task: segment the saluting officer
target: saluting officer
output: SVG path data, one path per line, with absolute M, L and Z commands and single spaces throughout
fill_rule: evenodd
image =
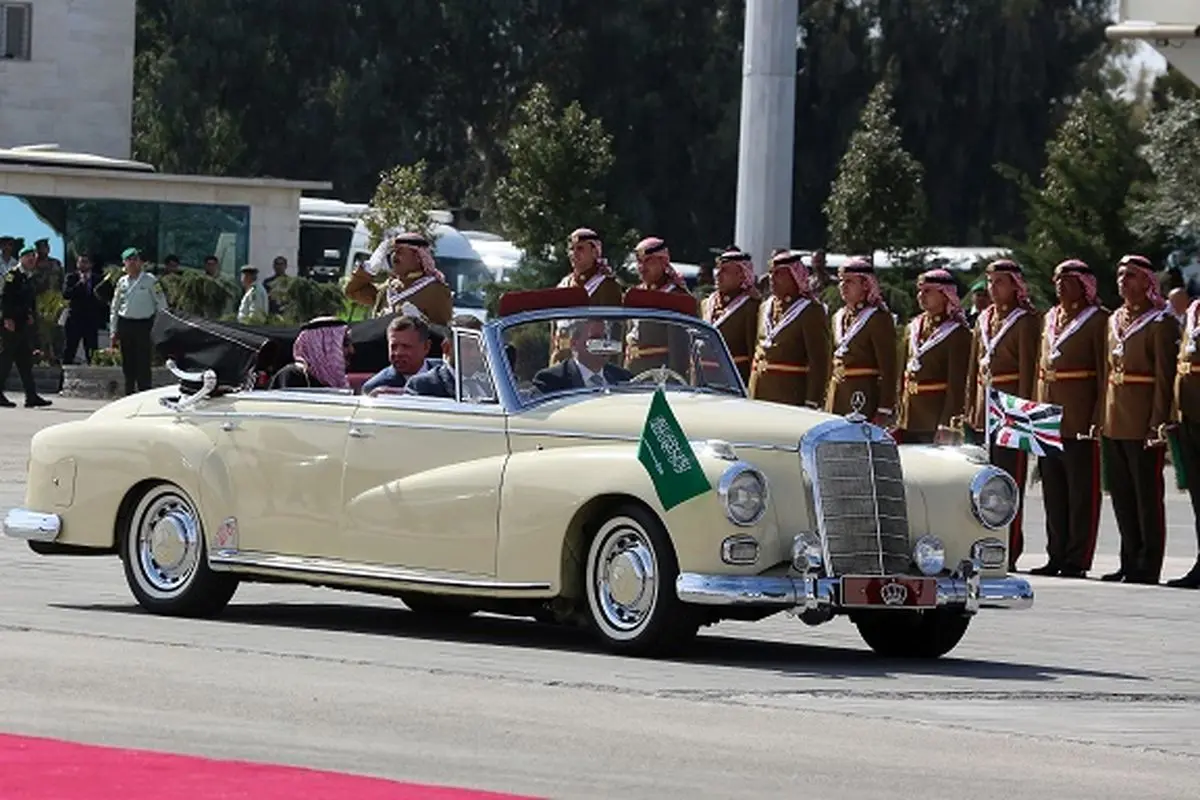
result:
M 897 387 L 897 355 L 895 321 L 883 299 L 873 265 L 865 258 L 854 258 L 839 269 L 839 289 L 844 305 L 834 313 L 831 324 L 833 352 L 830 384 L 826 395 L 825 410 L 843 415 L 855 410 L 882 427 L 892 427 Z M 855 392 L 862 392 L 866 403 L 859 409 L 852 408 Z
M 125 272 L 117 282 L 110 310 L 111 347 L 120 348 L 126 395 L 150 389 L 152 381 L 152 329 L 156 313 L 167 309 L 166 297 L 156 277 L 144 270 L 140 252 L 131 246 L 121 253 Z
M 802 260 L 803 254 L 796 251 L 785 251 L 772 257 L 769 271 L 771 295 L 760 307 L 759 334 L 749 386 L 750 396 L 755 399 L 818 408 L 823 404 L 830 366 L 830 346 L 827 315 L 824 307 L 814 296 L 811 277 Z
M 758 316 L 761 300 L 750 255 L 735 247 L 731 247 L 718 256 L 715 276 L 716 288 L 703 304 L 703 318 L 719 330 L 744 383 L 749 383 L 751 363 L 757 341 Z M 710 363 L 701 360 L 702 366 L 710 367 Z
M 1108 348 L 1107 343 L 1109 314 L 1099 303 L 1095 274 L 1085 262 L 1073 258 L 1057 265 L 1053 278 L 1059 303 L 1046 314 L 1041 346 L 1037 401 L 1061 406 L 1062 451 L 1050 450 L 1039 460 L 1046 524 L 1048 563 L 1030 570 L 1031 574 L 1083 578 L 1091 568 L 1099 525 L 1101 496 L 1099 435 L 1103 425 Z
M 625 368 L 635 375 L 647 370 L 665 365 L 677 371 L 686 371 L 689 362 L 688 340 L 685 332 L 674 326 L 643 320 L 633 320 L 626 336 L 627 347 Z M 636 289 L 669 293 L 691 298 L 685 281 L 672 266 L 666 242 L 657 237 L 648 237 L 639 242 L 635 249 L 638 270 L 642 280 Z M 691 313 L 698 316 L 698 305 L 692 297 Z
M 947 270 L 935 269 L 921 274 L 917 280 L 918 301 L 923 312 L 909 323 L 903 340 L 903 358 L 905 365 L 899 402 L 898 427 L 903 443 L 950 443 L 953 439 L 952 421 L 962 413 L 972 336 L 958 294 L 956 280 Z
M 1194 300 L 1186 311 L 1185 326 L 1180 344 L 1175 382 L 1174 416 L 1178 423 L 1177 431 L 1183 465 L 1176 465 L 1176 470 L 1183 468 L 1193 511 L 1198 545 L 1200 547 L 1200 300 Z M 1185 576 L 1167 582 L 1168 586 L 1180 588 L 1200 588 L 1200 554 L 1196 563 Z
M 375 318 L 393 313 L 414 316 L 418 314 L 434 325 L 447 326 L 453 314 L 453 296 L 444 276 L 436 267 L 430 243 L 423 234 L 416 233 L 402 233 L 381 243 L 365 266 L 355 268 L 344 290 L 347 297 L 362 305 L 370 307 Z M 375 284 L 372 276 L 386 269 L 390 273 L 382 287 Z
M 992 303 L 980 314 L 975 327 L 968 365 L 966 413 L 968 424 L 981 436 L 987 438 L 989 387 L 1022 399 L 1032 400 L 1036 389 L 1041 321 L 1029 297 L 1021 267 L 1009 259 L 1000 259 L 989 264 L 986 270 L 987 287 Z M 1019 507 L 1009 530 L 1009 568 L 1013 572 L 1024 548 L 1023 517 L 1028 457 L 1024 451 L 992 445 L 990 449 L 990 462 L 1008 472 L 1018 484 Z
M 1110 318 L 1108 337 L 1108 381 L 1103 434 L 1112 504 L 1121 538 L 1120 569 L 1101 580 L 1145 584 L 1158 584 L 1165 552 L 1165 488 L 1163 478 L 1167 424 L 1170 418 L 1178 349 L 1179 326 L 1159 292 L 1157 278 L 1149 260 L 1139 255 L 1127 255 L 1119 262 L 1117 278 L 1123 304 Z
M 26 395 L 25 408 L 48 406 L 51 402 L 37 395 L 32 368 L 33 337 L 35 330 L 36 300 L 34 275 L 38 254 L 36 247 L 26 246 L 19 253 L 17 264 L 3 275 L 3 289 L 0 293 L 0 407 L 16 407 L 3 393 L 13 365 L 16 365 Z

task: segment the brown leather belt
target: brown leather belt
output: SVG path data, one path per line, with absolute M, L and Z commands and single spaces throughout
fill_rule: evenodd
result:
M 839 363 L 835 363 L 832 372 L 832 379 L 836 382 L 842 382 L 848 378 L 875 377 L 880 375 L 880 370 L 876 368 L 860 367 L 862 368 L 848 368 Z
M 1116 385 L 1130 384 L 1153 385 L 1156 381 L 1155 376 L 1147 374 L 1135 373 L 1129 373 L 1122 371 L 1114 371 L 1109 374 L 1109 383 Z
M 1019 381 L 1020 377 L 1019 373 L 1004 373 L 991 376 L 990 380 L 993 385 L 998 384 L 1002 384 L 1015 383 Z M 982 370 L 977 373 L 977 383 L 982 386 L 988 382 L 987 372 Z
M 1178 364 L 1178 374 L 1184 376 L 1200 373 L 1200 363 L 1180 362 Z
M 779 362 L 759 361 L 754 362 L 754 368 L 756 372 L 765 373 L 794 374 L 806 374 L 810 371 L 807 365 Z
M 627 355 L 629 360 L 664 355 L 669 353 L 669 348 L 664 346 L 648 346 L 646 347 L 634 346 L 629 348 Z
M 924 382 L 912 381 L 905 380 L 905 391 L 910 395 L 916 395 L 926 393 L 938 392 L 947 390 L 949 385 L 947 382 L 934 382 L 928 381 Z
M 1093 370 L 1056 370 L 1052 368 L 1048 369 L 1043 368 L 1040 372 L 1040 377 L 1043 382 L 1050 383 L 1066 380 L 1079 380 L 1097 377 L 1097 372 Z

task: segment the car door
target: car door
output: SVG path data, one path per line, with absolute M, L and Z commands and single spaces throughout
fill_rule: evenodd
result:
M 350 428 L 345 455 L 341 528 L 344 559 L 437 572 L 495 576 L 501 481 L 508 454 L 505 414 L 495 400 L 494 387 L 485 367 L 467 381 L 467 396 L 461 400 L 399 394 L 362 398 Z M 456 348 L 466 342 L 480 360 L 478 333 L 455 331 Z
M 214 519 L 235 520 L 236 537 L 231 547 L 246 555 L 253 553 L 322 556 L 336 548 L 345 443 L 358 398 L 349 393 L 315 389 L 253 391 L 228 397 L 192 413 L 196 423 L 207 428 L 214 445 L 202 471 L 205 504 Z

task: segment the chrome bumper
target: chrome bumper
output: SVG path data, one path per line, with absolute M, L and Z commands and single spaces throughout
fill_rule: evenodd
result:
M 793 608 L 800 612 L 839 609 L 841 602 L 840 579 L 797 576 L 730 576 L 681 573 L 676 582 L 676 593 L 683 603 L 710 606 L 776 606 L 782 609 Z M 962 608 L 970 614 L 981 608 L 1026 609 L 1033 605 L 1034 592 L 1028 581 L 1017 577 L 983 578 L 973 575 L 965 577 L 942 577 L 937 579 L 937 607 Z
M 25 509 L 16 508 L 8 511 L 3 522 L 3 533 L 10 537 L 29 541 L 52 542 L 58 537 L 61 529 L 61 521 L 58 515 L 36 512 Z

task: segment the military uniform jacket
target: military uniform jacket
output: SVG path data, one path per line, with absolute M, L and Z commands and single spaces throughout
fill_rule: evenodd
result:
M 390 276 L 383 285 L 376 285 L 367 270 L 358 269 L 352 275 L 345 288 L 345 294 L 354 301 L 372 308 L 374 317 L 383 316 L 390 313 L 403 313 L 404 304 L 409 303 L 418 309 L 430 323 L 443 326 L 449 324 L 453 314 L 453 298 L 449 287 L 435 277 L 420 271 L 411 272 L 402 277 Z
M 583 287 L 591 300 L 591 305 L 598 306 L 621 306 L 624 293 L 618 281 L 612 276 L 595 269 L 589 277 L 581 278 L 573 271 L 564 277 L 558 284 L 557 288 Z
M 13 320 L 17 332 L 29 326 L 36 309 L 35 285 L 31 277 L 20 268 L 13 268 L 6 273 L 3 280 L 3 292 L 0 292 L 0 321 Z
M 897 382 L 897 351 L 894 319 L 886 309 L 867 306 L 853 312 L 844 307 L 834 313 L 831 324 L 833 353 L 830 382 L 826 397 L 825 410 L 841 414 L 851 412 L 851 402 L 855 392 L 862 391 L 866 401 L 861 413 L 871 418 L 879 408 L 895 409 Z
M 1200 299 L 1190 305 L 1186 315 L 1186 324 L 1181 337 L 1178 355 L 1174 392 L 1174 419 L 1181 422 L 1185 416 L 1191 421 L 1200 422 Z
M 904 333 L 902 348 L 902 360 L 904 367 L 901 379 L 897 425 L 902 430 L 927 433 L 936 431 L 941 427 L 949 427 L 952 419 L 962 413 L 972 337 L 971 330 L 956 320 L 944 317 L 934 318 L 924 313 L 911 320 Z
M 703 302 L 703 318 L 719 330 L 744 382 L 749 383 L 752 358 L 756 348 L 758 335 L 758 318 L 761 301 L 745 291 L 727 301 L 720 292 L 714 292 Z
M 1033 400 L 1036 387 L 1041 321 L 1037 312 L 1016 306 L 1001 317 L 997 306 L 991 305 L 979 316 L 974 331 L 968 364 L 966 414 L 968 424 L 976 430 L 985 431 L 987 402 L 986 392 L 989 375 L 993 387 L 1002 392 L 1027 400 Z
M 829 375 L 830 351 L 827 313 L 817 299 L 800 298 L 784 309 L 778 298 L 772 297 L 760 305 L 758 336 L 749 385 L 750 396 L 760 400 L 798 405 L 807 403 L 816 406 L 822 405 Z
M 1098 306 L 1087 306 L 1071 311 L 1059 305 L 1046 313 L 1041 344 L 1037 394 L 1036 401 L 1057 405 L 1062 408 L 1061 435 L 1064 441 L 1074 440 L 1078 434 L 1088 434 L 1093 424 L 1099 430 L 1103 427 L 1107 374 L 1109 312 Z
M 633 320 L 626 338 L 626 368 L 635 374 L 665 364 L 676 372 L 686 373 L 690 366 L 687 332 L 679 326 L 653 322 L 648 320 Z M 672 282 L 656 290 L 690 297 L 688 292 Z M 698 315 L 698 304 L 693 302 L 693 314 Z M 653 287 L 641 286 L 636 288 L 654 291 Z
M 1107 340 L 1108 378 L 1105 406 L 1104 435 L 1113 439 L 1142 440 L 1156 433 L 1159 426 L 1169 421 L 1178 359 L 1179 324 L 1167 309 L 1144 308 L 1131 312 L 1128 307 L 1121 307 L 1109 319 Z

